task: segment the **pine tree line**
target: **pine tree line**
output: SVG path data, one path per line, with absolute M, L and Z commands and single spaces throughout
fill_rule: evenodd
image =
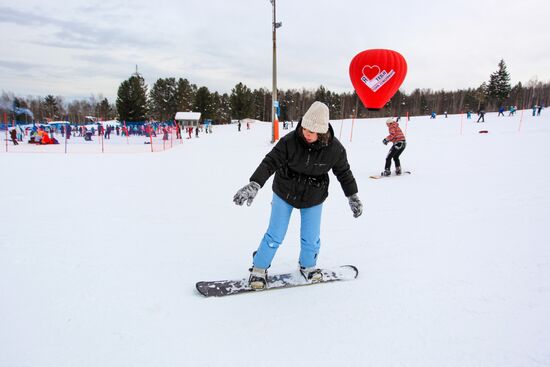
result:
M 10 121 L 14 120 L 21 123 L 29 123 L 33 121 L 58 121 L 85 122 L 87 116 L 100 118 L 106 120 L 116 119 L 117 115 L 115 106 L 109 103 L 108 99 L 100 95 L 97 97 L 92 95 L 90 98 L 86 99 L 75 100 L 65 103 L 64 98 L 60 96 L 47 95 L 46 97 L 30 97 L 26 98 L 18 97 L 11 93 L 3 92 L 0 98 L 0 119 L 5 118 Z M 30 113 L 16 113 L 27 109 Z
M 226 123 L 236 119 L 251 118 L 263 121 L 271 121 L 271 92 L 268 88 L 251 89 L 242 83 L 237 83 L 230 93 L 211 92 L 205 85 L 200 87 L 183 78 L 159 78 L 149 89 L 142 76 L 136 73 L 120 84 L 115 105 L 111 103 L 106 98 L 93 96 L 86 100 L 75 100 L 65 104 L 63 97 L 55 96 L 21 98 L 4 92 L 0 101 L 0 111 L 7 112 L 10 120 L 15 118 L 19 121 L 29 121 L 29 115 L 16 115 L 15 108 L 31 110 L 37 121 L 67 119 L 74 122 L 84 122 L 87 116 L 94 116 L 106 120 L 115 118 L 129 122 L 158 121 L 172 121 L 177 111 L 192 111 L 201 112 L 203 118 L 211 119 L 216 123 Z M 525 86 L 521 82 L 512 87 L 505 62 L 501 60 L 496 71 L 490 75 L 489 80 L 478 87 L 452 91 L 434 91 L 430 89 L 415 89 L 409 94 L 398 91 L 381 111 L 367 111 L 358 98 L 355 92 L 341 93 L 332 92 L 321 85 L 317 90 L 296 89 L 278 90 L 278 97 L 280 108 L 279 120 L 297 120 L 302 116 L 313 101 L 320 100 L 329 106 L 332 119 L 393 116 L 439 114 L 446 112 L 453 114 L 482 109 L 495 112 L 500 106 L 507 108 L 512 105 L 518 108 L 529 108 L 534 105 L 548 106 L 550 102 L 550 82 L 529 81 Z
M 338 93 L 330 91 L 321 85 L 316 91 L 291 89 L 277 91 L 280 108 L 279 120 L 298 120 L 305 112 L 311 103 L 316 100 L 326 103 L 330 107 L 332 119 L 356 117 L 362 118 L 367 117 L 428 115 L 433 112 L 440 114 L 447 112 L 452 114 L 478 110 L 482 108 L 488 111 L 496 111 L 501 106 L 507 108 L 513 105 L 519 108 L 528 108 L 536 104 L 547 106 L 550 101 L 550 83 L 531 81 L 526 87 L 519 83 L 512 88 L 510 84 L 510 77 L 503 59 L 498 63 L 498 70 L 490 75 L 489 81 L 476 88 L 448 92 L 416 89 L 410 95 L 398 91 L 381 111 L 367 111 L 362 104 L 355 93 Z M 192 111 L 201 112 L 203 118 L 211 119 L 216 123 L 228 122 L 232 119 L 254 118 L 263 121 L 271 121 L 271 90 L 263 88 L 253 90 L 242 83 L 236 84 L 229 94 L 212 93 L 205 87 L 198 88 L 186 79 L 165 78 L 156 80 L 149 94 L 148 105 L 148 113 L 144 112 L 140 117 L 126 115 L 119 110 L 120 118 L 129 121 L 149 118 L 158 121 L 171 120 L 177 111 Z M 128 99 L 120 88 L 117 103 Z M 144 98 L 147 94 L 147 90 L 142 79 L 140 93 Z

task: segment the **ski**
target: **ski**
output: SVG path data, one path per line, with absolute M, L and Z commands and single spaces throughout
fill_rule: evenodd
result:
M 260 290 L 254 290 L 249 287 L 247 278 L 233 280 L 203 281 L 196 283 L 196 288 L 199 293 L 206 297 L 221 297 L 231 295 L 254 292 L 263 292 L 271 290 L 303 286 L 355 279 L 358 275 L 358 268 L 352 265 L 345 265 L 333 268 L 321 269 L 324 278 L 321 281 L 313 283 L 306 280 L 299 271 L 288 273 L 268 275 L 268 285 L 266 289 Z
M 411 173 L 411 171 L 403 171 L 401 175 L 395 175 L 386 176 L 378 175 L 374 175 L 368 176 L 373 179 L 377 179 L 393 177 L 397 177 L 405 175 L 410 175 Z

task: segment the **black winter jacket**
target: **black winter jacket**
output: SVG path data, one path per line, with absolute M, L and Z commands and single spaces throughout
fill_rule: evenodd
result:
M 357 185 L 348 163 L 345 149 L 339 141 L 335 138 L 333 128 L 329 125 L 330 138 L 327 146 L 318 141 L 312 144 L 307 143 L 301 133 L 301 122 L 296 129 L 283 137 L 265 157 L 249 179 L 263 186 L 274 172 L 273 191 L 289 204 L 296 208 L 308 208 L 324 202 L 328 195 L 329 178 L 328 173 L 331 168 L 340 183 L 346 198 L 358 192 Z

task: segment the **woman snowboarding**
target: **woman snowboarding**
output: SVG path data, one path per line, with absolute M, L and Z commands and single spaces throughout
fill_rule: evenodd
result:
M 406 142 L 404 134 L 400 128 L 396 118 L 391 118 L 386 121 L 389 131 L 389 135 L 383 139 L 383 142 L 386 146 L 389 142 L 393 143 L 386 158 L 385 166 L 385 170 L 380 174 L 383 176 L 390 176 L 391 161 L 394 160 L 395 166 L 395 170 L 396 175 L 401 175 L 401 167 L 399 158 L 401 154 L 402 154 L 406 147 Z
M 322 281 L 322 273 L 316 266 L 320 245 L 320 230 L 322 206 L 328 195 L 329 178 L 328 173 L 331 169 L 339 181 L 355 218 L 362 214 L 362 204 L 359 198 L 357 185 L 348 163 L 345 149 L 334 135 L 334 131 L 329 124 L 329 108 L 324 104 L 317 101 L 310 106 L 295 130 L 283 137 L 265 157 L 250 178 L 250 183 L 238 190 L 233 199 L 236 205 L 241 205 L 245 202 L 250 206 L 258 191 L 274 173 L 271 216 L 268 228 L 253 256 L 253 265 L 250 271 L 249 284 L 252 289 L 264 289 L 267 285 L 267 270 L 270 266 L 278 248 L 284 240 L 293 208 L 299 209 L 301 216 L 301 248 L 299 258 L 300 273 L 310 282 Z

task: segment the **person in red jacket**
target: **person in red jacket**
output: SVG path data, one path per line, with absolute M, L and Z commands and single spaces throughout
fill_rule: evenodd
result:
M 397 118 L 391 118 L 386 121 L 389 131 L 389 135 L 383 139 L 383 142 L 386 146 L 389 142 L 393 143 L 386 158 L 385 166 L 385 170 L 380 174 L 383 176 L 388 176 L 392 173 L 390 172 L 392 158 L 394 160 L 396 172 L 395 170 L 396 176 L 401 174 L 400 156 L 406 148 L 406 142 L 405 137 L 402 131 L 399 126 Z

